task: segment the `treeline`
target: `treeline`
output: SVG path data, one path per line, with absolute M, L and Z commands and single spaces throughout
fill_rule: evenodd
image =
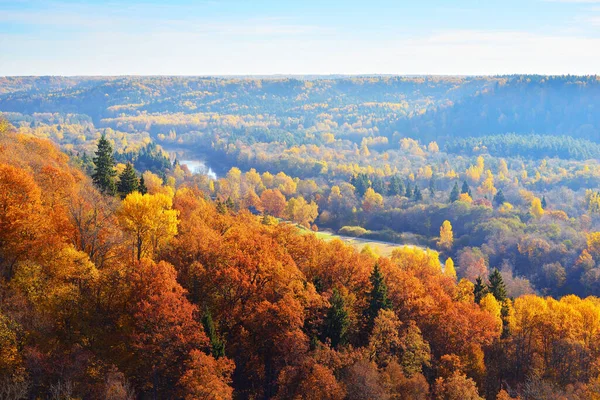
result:
M 523 135 L 524 134 L 507 133 L 507 134 L 465 138 L 449 140 L 444 147 L 450 153 L 457 153 L 465 155 L 470 155 L 480 153 L 488 153 L 494 156 L 507 157 L 521 157 L 535 159 L 552 158 L 556 157 L 564 159 L 587 160 L 600 158 L 600 145 L 587 139 L 580 139 L 567 136 L 557 136 L 533 134 Z

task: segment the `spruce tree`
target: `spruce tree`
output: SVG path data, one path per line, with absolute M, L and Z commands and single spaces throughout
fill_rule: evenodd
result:
M 410 182 L 407 182 L 406 186 L 405 197 L 410 198 L 412 197 L 413 193 L 413 191 Z
M 429 189 L 430 195 L 432 198 L 435 194 L 436 189 L 435 188 L 435 181 L 434 177 L 432 177 L 429 182 Z
M 210 311 L 206 311 L 202 317 L 202 324 L 204 328 L 206 334 L 210 342 L 212 355 L 216 358 L 225 357 L 225 345 L 223 341 L 218 338 L 214 324 Z
M 389 188 L 388 189 L 388 194 L 391 195 L 399 195 L 403 193 L 403 190 L 401 190 L 401 182 L 400 178 L 396 175 L 395 175 L 390 178 Z
M 502 303 L 507 297 L 506 289 L 501 273 L 496 267 L 489 276 L 489 283 L 488 288 L 490 293 L 492 293 L 498 302 Z
M 328 311 L 325 319 L 324 334 L 325 338 L 329 338 L 331 342 L 332 347 L 335 348 L 339 345 L 345 344 L 347 340 L 347 332 L 349 324 L 349 318 L 348 313 L 345 307 L 345 303 L 343 298 L 337 289 L 334 289 L 330 300 L 331 306 Z
M 541 205 L 543 209 L 546 209 L 547 205 L 547 200 L 546 202 L 545 196 L 543 196 L 541 201 Z
M 484 296 L 488 293 L 488 288 L 483 282 L 482 278 L 478 277 L 476 280 L 474 287 L 474 299 L 475 303 L 479 303 Z
M 371 274 L 370 279 L 372 287 L 371 291 L 368 296 L 369 300 L 368 308 L 365 311 L 365 315 L 369 331 L 372 329 L 375 319 L 378 315 L 381 309 L 390 309 L 392 306 L 391 302 L 387 295 L 387 286 L 384 277 L 381 272 L 377 263 Z
M 136 173 L 131 163 L 127 163 L 125 168 L 119 177 L 118 190 L 121 198 L 125 198 L 128 194 L 139 190 L 139 181 L 137 177 Z
M 500 206 L 505 203 L 506 200 L 502 190 L 501 188 L 496 194 L 493 199 L 494 203 L 498 206 Z
M 455 184 L 451 192 L 449 197 L 449 201 L 452 203 L 457 201 L 459 198 L 460 193 L 459 190 L 458 184 L 456 181 Z
M 371 186 L 375 192 L 380 193 L 378 194 L 384 195 L 386 194 L 385 185 L 382 179 L 378 177 L 374 177 L 371 181 L 372 182 Z
M 139 191 L 142 195 L 147 194 L 148 190 L 145 184 L 145 181 L 143 175 L 140 177 L 139 184 Z
M 470 197 L 472 197 L 472 193 L 470 188 L 466 180 L 462 182 L 464 183 L 463 184 L 461 190 L 461 194 L 467 193 Z
M 116 193 L 115 177 L 117 173 L 114 167 L 115 163 L 112 146 L 103 134 L 99 140 L 95 154 L 96 155 L 93 159 L 95 166 L 94 172 L 92 176 L 93 181 L 102 193 L 113 195 Z
M 415 201 L 422 201 L 423 197 L 422 198 L 422 194 L 418 186 L 419 185 L 415 185 L 415 188 L 413 193 L 413 197 Z

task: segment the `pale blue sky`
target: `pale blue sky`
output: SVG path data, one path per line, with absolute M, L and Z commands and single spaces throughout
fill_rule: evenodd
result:
M 157 75 L 316 74 L 498 74 L 521 73 L 560 74 L 600 74 L 600 0 L 519 0 L 393 1 L 313 0 L 291 1 L 280 0 L 132 1 L 49 1 L 0 0 L 0 75 Z

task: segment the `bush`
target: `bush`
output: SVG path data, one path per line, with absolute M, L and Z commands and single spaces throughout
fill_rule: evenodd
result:
M 370 233 L 370 231 L 366 230 L 366 229 L 359 226 L 344 226 L 338 230 L 338 234 L 341 235 L 355 237 L 360 237 L 366 234 Z

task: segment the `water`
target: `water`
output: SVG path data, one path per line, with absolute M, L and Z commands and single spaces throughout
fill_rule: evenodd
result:
M 178 162 L 182 165 L 186 165 L 191 172 L 195 174 L 201 174 L 206 175 L 210 178 L 216 180 L 217 176 L 210 166 L 207 166 L 204 161 L 196 160 L 181 160 Z

